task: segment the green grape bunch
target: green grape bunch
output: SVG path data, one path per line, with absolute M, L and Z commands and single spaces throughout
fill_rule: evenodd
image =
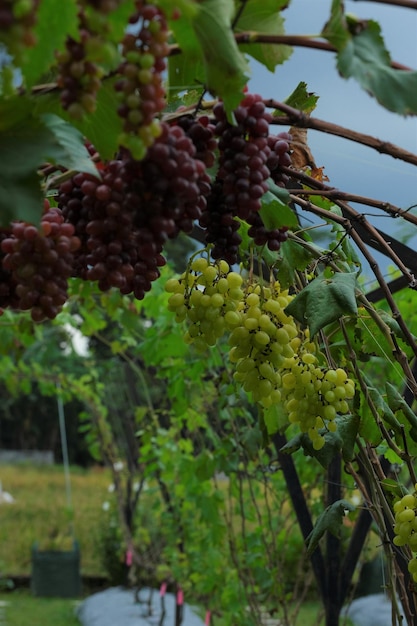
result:
M 177 322 L 187 324 L 184 340 L 201 351 L 213 346 L 226 334 L 229 349 L 228 358 L 234 369 L 233 378 L 262 410 L 280 404 L 287 416 L 289 423 L 297 424 L 301 431 L 307 434 L 316 450 L 321 449 L 325 443 L 324 433 L 336 431 L 336 417 L 349 413 L 349 402 L 355 395 L 355 384 L 343 368 L 332 369 L 323 364 L 316 343 L 310 340 L 308 329 L 303 329 L 285 310 L 294 297 L 275 280 L 268 284 L 260 283 L 252 276 L 245 282 L 241 275 L 230 270 L 229 264 L 223 260 L 212 262 L 203 256 L 192 260 L 187 270 L 177 279 L 173 278 L 167 281 L 165 288 L 169 294 L 168 309 L 175 313 Z
M 166 291 L 171 294 L 168 303 L 168 309 L 176 313 L 176 321 L 180 323 L 186 320 L 188 324 L 188 329 L 184 338 L 188 344 L 192 344 L 200 351 L 205 351 L 208 346 L 214 346 L 226 330 L 225 319 L 228 313 L 232 313 L 237 310 L 239 303 L 242 299 L 244 294 L 241 288 L 243 280 L 240 274 L 231 271 L 228 263 L 223 260 L 211 263 L 205 258 L 201 257 L 193 260 L 188 269 L 179 279 L 169 279 L 165 286 Z
M 279 281 L 270 286 L 265 286 L 255 283 L 249 284 L 237 310 L 229 312 L 225 315 L 225 324 L 231 332 L 229 339 L 230 350 L 229 355 L 230 361 L 235 364 L 236 370 L 234 374 L 234 379 L 243 386 L 246 392 L 252 393 L 253 400 L 265 408 L 281 401 L 280 389 L 281 385 L 280 369 L 286 358 L 293 356 L 291 340 L 297 336 L 298 331 L 293 318 L 285 314 L 284 310 L 291 300 L 288 291 L 282 291 Z
M 298 424 L 302 432 L 306 432 L 311 440 L 314 448 L 318 450 L 324 446 L 325 439 L 322 433 L 323 429 L 333 432 L 337 431 L 335 419 L 338 415 L 346 415 L 349 411 L 348 401 L 354 397 L 355 389 L 353 380 L 349 378 L 345 370 L 341 368 L 330 369 L 319 364 L 315 343 L 309 340 L 308 331 L 304 331 L 305 339 L 297 338 L 293 343 L 295 355 L 285 361 L 282 372 L 282 400 L 290 422 Z
M 394 534 L 393 544 L 397 546 L 409 546 L 412 552 L 417 553 L 417 483 L 414 487 L 414 492 L 405 494 L 402 498 L 396 501 L 393 508 L 395 517 Z M 417 584 L 417 557 L 415 556 L 408 562 L 408 569 L 413 579 Z

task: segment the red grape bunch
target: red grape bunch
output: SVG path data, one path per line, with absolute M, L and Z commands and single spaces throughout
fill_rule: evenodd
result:
M 205 197 L 210 191 L 209 179 L 204 163 L 195 157 L 196 150 L 192 142 L 180 127 L 161 123 L 162 133 L 148 149 L 146 156 L 141 162 L 133 159 L 127 150 L 121 152 L 121 157 L 103 166 L 101 182 L 88 174 L 77 174 L 60 185 L 58 201 L 66 220 L 73 224 L 82 244 L 74 261 L 74 274 L 84 279 L 97 281 L 103 291 L 116 286 L 123 294 L 132 293 L 140 300 L 151 287 L 151 282 L 159 277 L 159 267 L 166 263 L 162 254 L 164 244 L 168 238 L 173 238 L 181 231 L 190 232 L 195 220 L 199 219 L 206 205 Z
M 166 68 L 165 59 L 169 52 L 167 23 L 164 15 L 161 10 L 152 3 L 148 3 L 144 0 L 136 0 L 136 11 L 130 18 L 131 24 L 136 26 L 138 30 L 137 35 L 130 32 L 126 34 L 122 42 L 122 51 L 124 59 L 117 72 L 122 76 L 115 84 L 115 89 L 119 96 L 120 104 L 117 111 L 119 115 L 123 120 L 123 132 L 119 139 L 119 144 L 129 149 L 134 158 L 140 160 L 145 156 L 146 150 L 154 141 L 161 131 L 156 115 L 165 108 L 165 92 L 163 86 L 163 73 Z
M 64 109 L 68 110 L 69 114 L 76 119 L 80 119 L 87 113 L 95 112 L 97 93 L 101 86 L 101 78 L 102 72 L 98 63 L 89 58 L 89 47 L 93 44 L 95 48 L 100 40 L 96 33 L 91 31 L 86 15 L 80 10 L 79 17 L 79 42 L 68 35 L 64 51 L 55 53 L 58 64 L 58 70 L 57 83 L 61 90 L 60 97 L 61 103 Z
M 80 244 L 79 239 L 74 236 L 74 228 L 71 224 L 65 223 L 62 213 L 59 208 L 50 208 L 48 201 L 45 201 L 45 211 L 41 219 L 40 228 L 24 222 L 12 222 L 9 236 L 3 239 L 1 243 L 1 249 L 4 255 L 2 262 L 3 270 L 9 271 L 14 284 L 15 302 L 12 303 L 15 308 L 22 310 L 30 310 L 33 321 L 41 321 L 46 318 L 54 319 L 67 299 L 67 280 L 72 273 L 73 256 Z
M 34 46 L 36 41 L 33 31 L 37 20 L 37 11 L 40 0 L 2 0 L 0 3 L 0 43 L 4 44 L 9 54 L 15 58 L 15 60 L 19 60 L 26 48 Z

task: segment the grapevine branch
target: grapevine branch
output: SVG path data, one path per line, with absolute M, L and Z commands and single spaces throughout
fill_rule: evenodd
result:
M 417 2 L 414 0 L 368 0 L 366 1 L 378 3 L 385 4 L 397 7 L 401 7 L 413 9 L 417 9 Z M 363 1 L 361 0 L 353 0 L 356 1 Z
M 314 38 L 308 36 L 298 35 L 269 35 L 253 31 L 244 31 L 246 32 L 235 33 L 235 39 L 238 44 L 261 44 L 283 45 L 299 47 L 303 47 L 336 53 L 338 49 L 326 41 L 318 39 L 316 35 Z M 394 69 L 406 71 L 410 71 L 411 68 L 393 60 L 390 65 Z M 170 47 L 170 55 L 180 54 L 182 51 L 178 44 L 172 44 Z
M 389 142 L 380 140 L 372 136 L 349 129 L 345 127 L 316 118 L 310 116 L 305 113 L 286 104 L 272 99 L 268 99 L 263 102 L 270 108 L 282 111 L 286 115 L 273 118 L 272 124 L 296 126 L 303 128 L 308 128 L 323 132 L 350 140 L 372 148 L 382 154 L 386 154 L 392 157 L 417 166 L 417 155 Z
M 415 252 L 394 238 L 371 226 L 363 214 L 358 213 L 344 201 L 340 201 L 339 197 L 345 198 L 350 197 L 359 202 L 359 198 L 364 200 L 368 199 L 349 194 L 344 194 L 327 186 L 320 181 L 290 168 L 283 168 L 284 172 L 289 176 L 298 180 L 318 190 L 310 194 L 310 190 L 300 189 L 290 190 L 291 197 L 295 198 L 300 195 L 318 195 L 328 197 L 341 208 L 345 216 L 350 219 L 366 244 L 392 259 L 396 263 L 392 252 L 402 259 L 403 263 L 408 269 L 417 273 L 417 266 Z M 388 212 L 394 217 L 399 215 L 414 225 L 417 225 L 417 218 L 406 210 L 402 210 L 377 200 L 369 199 L 371 204 Z M 333 219 L 333 213 L 325 210 L 320 215 L 326 219 Z M 410 286 L 414 288 L 414 280 L 408 273 L 404 273 Z M 300 203 L 306 208 L 305 201 Z M 309 206 L 315 207 L 314 203 Z

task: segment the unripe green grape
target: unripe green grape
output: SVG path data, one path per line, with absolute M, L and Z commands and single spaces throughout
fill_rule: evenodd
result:
M 276 374 L 274 368 L 267 362 L 261 362 L 259 366 L 259 373 L 265 378 L 271 381 L 271 382 L 275 382 L 276 378 Z
M 325 438 L 321 435 L 318 434 L 317 437 L 314 438 L 314 440 L 312 440 L 313 448 L 318 451 L 324 447 L 325 443 Z
M 196 273 L 200 273 L 202 272 L 207 268 L 209 264 L 207 259 L 203 257 L 199 257 L 199 258 L 194 259 L 191 264 L 191 270 Z
M 236 369 L 239 372 L 244 372 L 246 373 L 254 369 L 257 366 L 253 358 L 247 357 L 238 362 Z
M 247 297 L 246 300 L 246 304 L 250 307 L 258 307 L 260 302 L 260 299 L 258 294 L 254 293 L 250 293 Z
M 402 523 L 407 523 L 412 522 L 415 518 L 415 513 L 413 509 L 404 509 L 403 511 L 399 512 L 396 516 L 396 521 L 401 524 Z
M 254 331 L 258 329 L 259 327 L 259 323 L 257 318 L 253 317 L 247 317 L 244 321 L 244 325 L 246 329 L 250 331 Z
M 259 384 L 259 376 L 257 370 L 253 370 L 247 373 L 247 375 L 243 385 L 246 392 L 251 392 L 255 390 L 258 386 Z
M 410 524 L 407 522 L 399 522 L 399 530 L 398 535 L 408 540 L 411 531 Z
M 344 369 L 338 368 L 336 369 L 337 379 L 337 384 L 340 385 L 344 384 L 347 380 L 347 374 Z
M 275 334 L 275 341 L 284 346 L 285 345 L 289 343 L 290 339 L 290 338 L 286 329 L 282 328 L 278 328 Z
M 204 271 L 203 269 L 202 275 L 204 278 L 205 284 L 211 284 L 214 282 L 218 275 L 218 270 L 216 267 L 212 266 L 209 265 Z
M 258 380 L 258 384 L 253 393 L 255 399 L 260 399 L 265 397 L 269 397 L 272 392 L 273 388 L 272 384 L 268 379 Z
M 270 341 L 270 337 L 269 336 L 266 332 L 260 330 L 254 333 L 254 343 L 256 347 L 264 348 Z
M 336 385 L 338 381 L 338 376 L 336 371 L 331 369 L 326 372 L 324 377 L 326 381 L 327 381 L 333 385 Z
M 179 285 L 179 281 L 177 279 L 171 278 L 165 283 L 165 291 L 167 291 L 169 293 L 175 293 L 177 290 Z
M 333 405 L 325 405 L 323 411 L 323 416 L 326 420 L 331 421 L 335 419 L 336 415 L 336 411 Z
M 249 340 L 250 334 L 247 328 L 243 326 L 239 326 L 234 329 L 231 334 L 228 341 L 229 345 L 236 345 L 241 344 Z
M 229 289 L 229 284 L 226 277 L 220 277 L 217 283 L 217 289 L 218 293 L 223 294 L 221 295 L 226 294 L 226 293 Z
M 394 546 L 395 545 L 399 547 L 407 545 L 407 540 L 403 538 L 403 537 L 399 535 L 395 535 L 393 539 Z
M 336 396 L 334 391 L 332 390 L 328 390 L 324 395 L 325 400 L 330 404 L 334 403 L 336 400 Z
M 296 378 L 293 373 L 287 372 L 289 373 L 285 373 L 282 377 L 282 384 L 284 388 L 289 389 L 294 389 L 296 385 Z
M 222 295 L 218 293 L 211 295 L 211 306 L 216 307 L 214 308 L 219 308 L 223 306 L 225 301 Z
M 281 307 L 277 301 L 272 299 L 268 299 L 264 304 L 263 309 L 275 315 L 277 315 L 282 311 Z
M 349 407 L 348 403 L 344 400 L 339 400 L 335 405 L 336 411 L 341 414 L 347 414 L 349 411 Z
M 355 393 L 355 387 L 353 381 L 347 382 L 346 382 L 344 387 L 346 395 L 346 398 L 351 399 L 354 397 Z
M 229 296 L 232 300 L 239 301 L 244 297 L 244 295 L 243 291 L 239 288 L 230 288 L 229 291 Z
M 231 272 L 229 273 L 228 273 L 226 278 L 228 282 L 230 290 L 231 289 L 236 289 L 241 287 L 243 280 L 241 275 L 235 272 Z M 242 295 L 243 297 L 243 291 L 242 293 L 241 291 Z
M 168 306 L 172 309 L 170 310 L 174 310 L 178 308 L 184 304 L 184 295 L 181 293 L 175 293 L 169 298 L 168 302 Z
M 417 499 L 414 494 L 407 494 L 402 497 L 402 499 L 396 504 L 400 504 L 403 508 L 413 508 L 411 509 L 417 508 Z M 395 509 L 395 504 L 394 506 L 394 511 Z

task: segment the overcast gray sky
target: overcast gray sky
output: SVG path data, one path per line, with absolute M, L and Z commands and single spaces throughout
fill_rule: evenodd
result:
M 402 117 L 384 110 L 375 100 L 362 90 L 353 79 L 345 80 L 338 75 L 335 65 L 335 58 L 332 53 L 296 47 L 291 58 L 273 74 L 258 65 L 254 69 L 250 87 L 252 91 L 281 100 L 285 99 L 300 81 L 307 81 L 308 89 L 321 97 L 312 115 L 397 144 L 417 154 L 417 117 Z M 330 184 L 343 190 L 384 200 L 405 208 L 417 202 L 417 168 L 401 162 L 349 141 L 314 131 L 309 131 L 309 142 L 318 165 L 325 166 L 325 172 L 330 179 Z M 417 11 L 369 2 L 346 0 L 345 5 L 346 11 L 362 18 L 374 19 L 380 23 L 386 44 L 393 60 L 417 69 Z M 286 32 L 290 34 L 319 34 L 330 14 L 331 0 L 292 0 L 290 7 L 284 12 Z M 398 233 L 404 228 L 404 223 L 382 217 L 369 219 L 380 229 Z

